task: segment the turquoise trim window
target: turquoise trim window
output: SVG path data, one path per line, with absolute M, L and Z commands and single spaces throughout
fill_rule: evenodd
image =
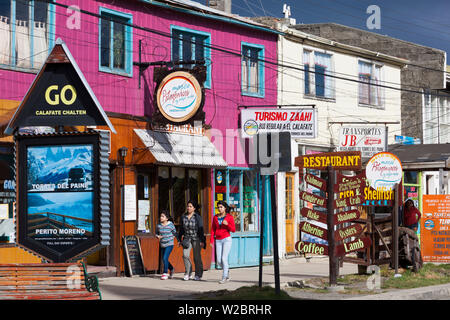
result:
M 206 88 L 211 88 L 211 51 L 210 47 L 211 43 L 211 37 L 210 33 L 195 30 L 171 25 L 171 33 L 172 39 L 171 43 L 172 61 L 188 61 L 201 60 L 205 61 L 205 65 L 207 68 L 207 76 L 203 86 Z M 188 68 L 192 68 L 196 65 L 191 64 L 187 65 L 183 65 L 180 67 Z
M 132 77 L 133 55 L 133 34 L 132 27 L 126 24 L 132 24 L 132 15 L 100 7 L 100 13 L 101 17 L 99 25 L 99 71 Z
M 265 93 L 264 90 L 265 86 L 264 71 L 264 46 L 260 45 L 253 44 L 247 43 L 241 43 L 242 61 L 242 86 L 241 84 L 242 95 L 250 96 L 255 97 L 259 97 L 263 98 Z
M 54 27 L 55 13 L 53 4 L 34 0 L 1 0 L 0 5 L 0 67 L 22 71 L 31 72 L 35 72 L 41 68 L 52 48 L 54 44 Z

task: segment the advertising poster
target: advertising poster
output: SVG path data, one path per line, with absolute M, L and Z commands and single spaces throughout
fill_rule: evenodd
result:
M 249 138 L 261 133 L 267 133 L 290 132 L 293 138 L 304 138 L 313 139 L 317 137 L 317 110 L 313 108 L 281 110 L 283 109 L 255 109 L 245 109 L 241 110 L 242 137 Z
M 420 218 L 421 242 L 421 251 L 424 262 L 450 263 L 450 195 L 423 195 L 423 212 L 421 220 Z
M 92 238 L 94 229 L 94 218 L 93 157 L 93 145 L 88 144 L 80 145 L 60 145 L 30 146 L 26 149 L 27 163 L 27 188 L 26 192 L 27 204 L 27 236 L 57 252 L 64 252 L 69 248 L 81 242 Z
M 337 151 L 361 151 L 361 156 L 364 158 L 370 158 L 377 153 L 382 152 L 387 150 L 387 141 L 386 137 L 387 133 L 387 128 L 384 126 L 342 126 L 340 130 L 340 139 Z

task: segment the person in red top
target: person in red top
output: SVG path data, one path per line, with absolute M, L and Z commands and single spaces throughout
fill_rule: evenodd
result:
M 232 240 L 230 232 L 235 232 L 235 226 L 234 217 L 230 213 L 230 208 L 225 201 L 218 201 L 217 208 L 219 213 L 213 217 L 211 232 L 211 244 L 214 244 L 215 240 L 216 262 L 223 268 L 222 279 L 218 282 L 222 284 L 228 281 L 230 281 L 228 257 L 231 249 L 232 244 Z
M 404 206 L 403 214 L 404 226 L 413 230 L 417 233 L 418 223 L 421 217 L 421 215 L 420 211 L 416 208 L 412 199 L 407 199 Z

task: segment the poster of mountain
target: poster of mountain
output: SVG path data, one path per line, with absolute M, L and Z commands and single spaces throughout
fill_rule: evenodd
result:
M 28 236 L 58 251 L 62 251 L 80 241 L 92 237 L 94 227 L 93 222 L 94 213 L 93 188 L 93 145 L 83 145 L 28 146 L 27 151 L 27 194 Z

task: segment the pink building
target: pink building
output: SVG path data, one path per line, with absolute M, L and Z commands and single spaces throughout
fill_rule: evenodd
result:
M 98 255 L 89 256 L 88 263 L 105 264 L 107 255 L 109 264 L 117 267 L 118 272 L 126 270 L 126 262 L 123 258 L 121 237 L 125 235 L 137 235 L 141 241 L 146 270 L 158 270 L 158 241 L 154 236 L 160 210 L 168 210 L 178 226 L 180 216 L 185 212 L 187 200 L 194 199 L 200 204 L 206 235 L 209 233 L 216 200 L 226 200 L 231 205 L 236 225 L 230 260 L 231 266 L 258 265 L 261 176 L 248 164 L 248 142 L 239 139 L 239 124 L 240 106 L 277 105 L 277 46 L 278 32 L 251 21 L 186 0 L 150 1 L 130 1 L 58 0 L 51 4 L 34 0 L 27 1 L 7 0 L 0 3 L 0 107 L 5 115 L 14 110 L 24 96 L 58 38 L 66 44 L 100 103 L 118 132 L 111 136 L 110 168 L 112 185 L 111 200 L 111 239 L 108 256 L 104 247 Z M 167 66 L 172 69 L 170 62 L 180 62 L 174 66 L 190 68 L 203 62 L 206 67 L 204 112 L 206 117 L 200 127 L 172 126 L 155 124 L 152 118 L 155 111 L 155 90 L 154 73 L 155 67 Z M 135 185 L 137 201 L 135 219 L 123 219 L 120 186 Z M 208 241 L 207 249 L 201 251 L 205 269 L 209 268 L 215 256 Z M 175 247 L 172 259 L 177 272 L 183 272 L 181 249 Z M 182 155 L 205 152 L 212 156 L 199 159 Z M 118 149 L 125 146 L 129 150 L 124 160 L 118 154 Z

